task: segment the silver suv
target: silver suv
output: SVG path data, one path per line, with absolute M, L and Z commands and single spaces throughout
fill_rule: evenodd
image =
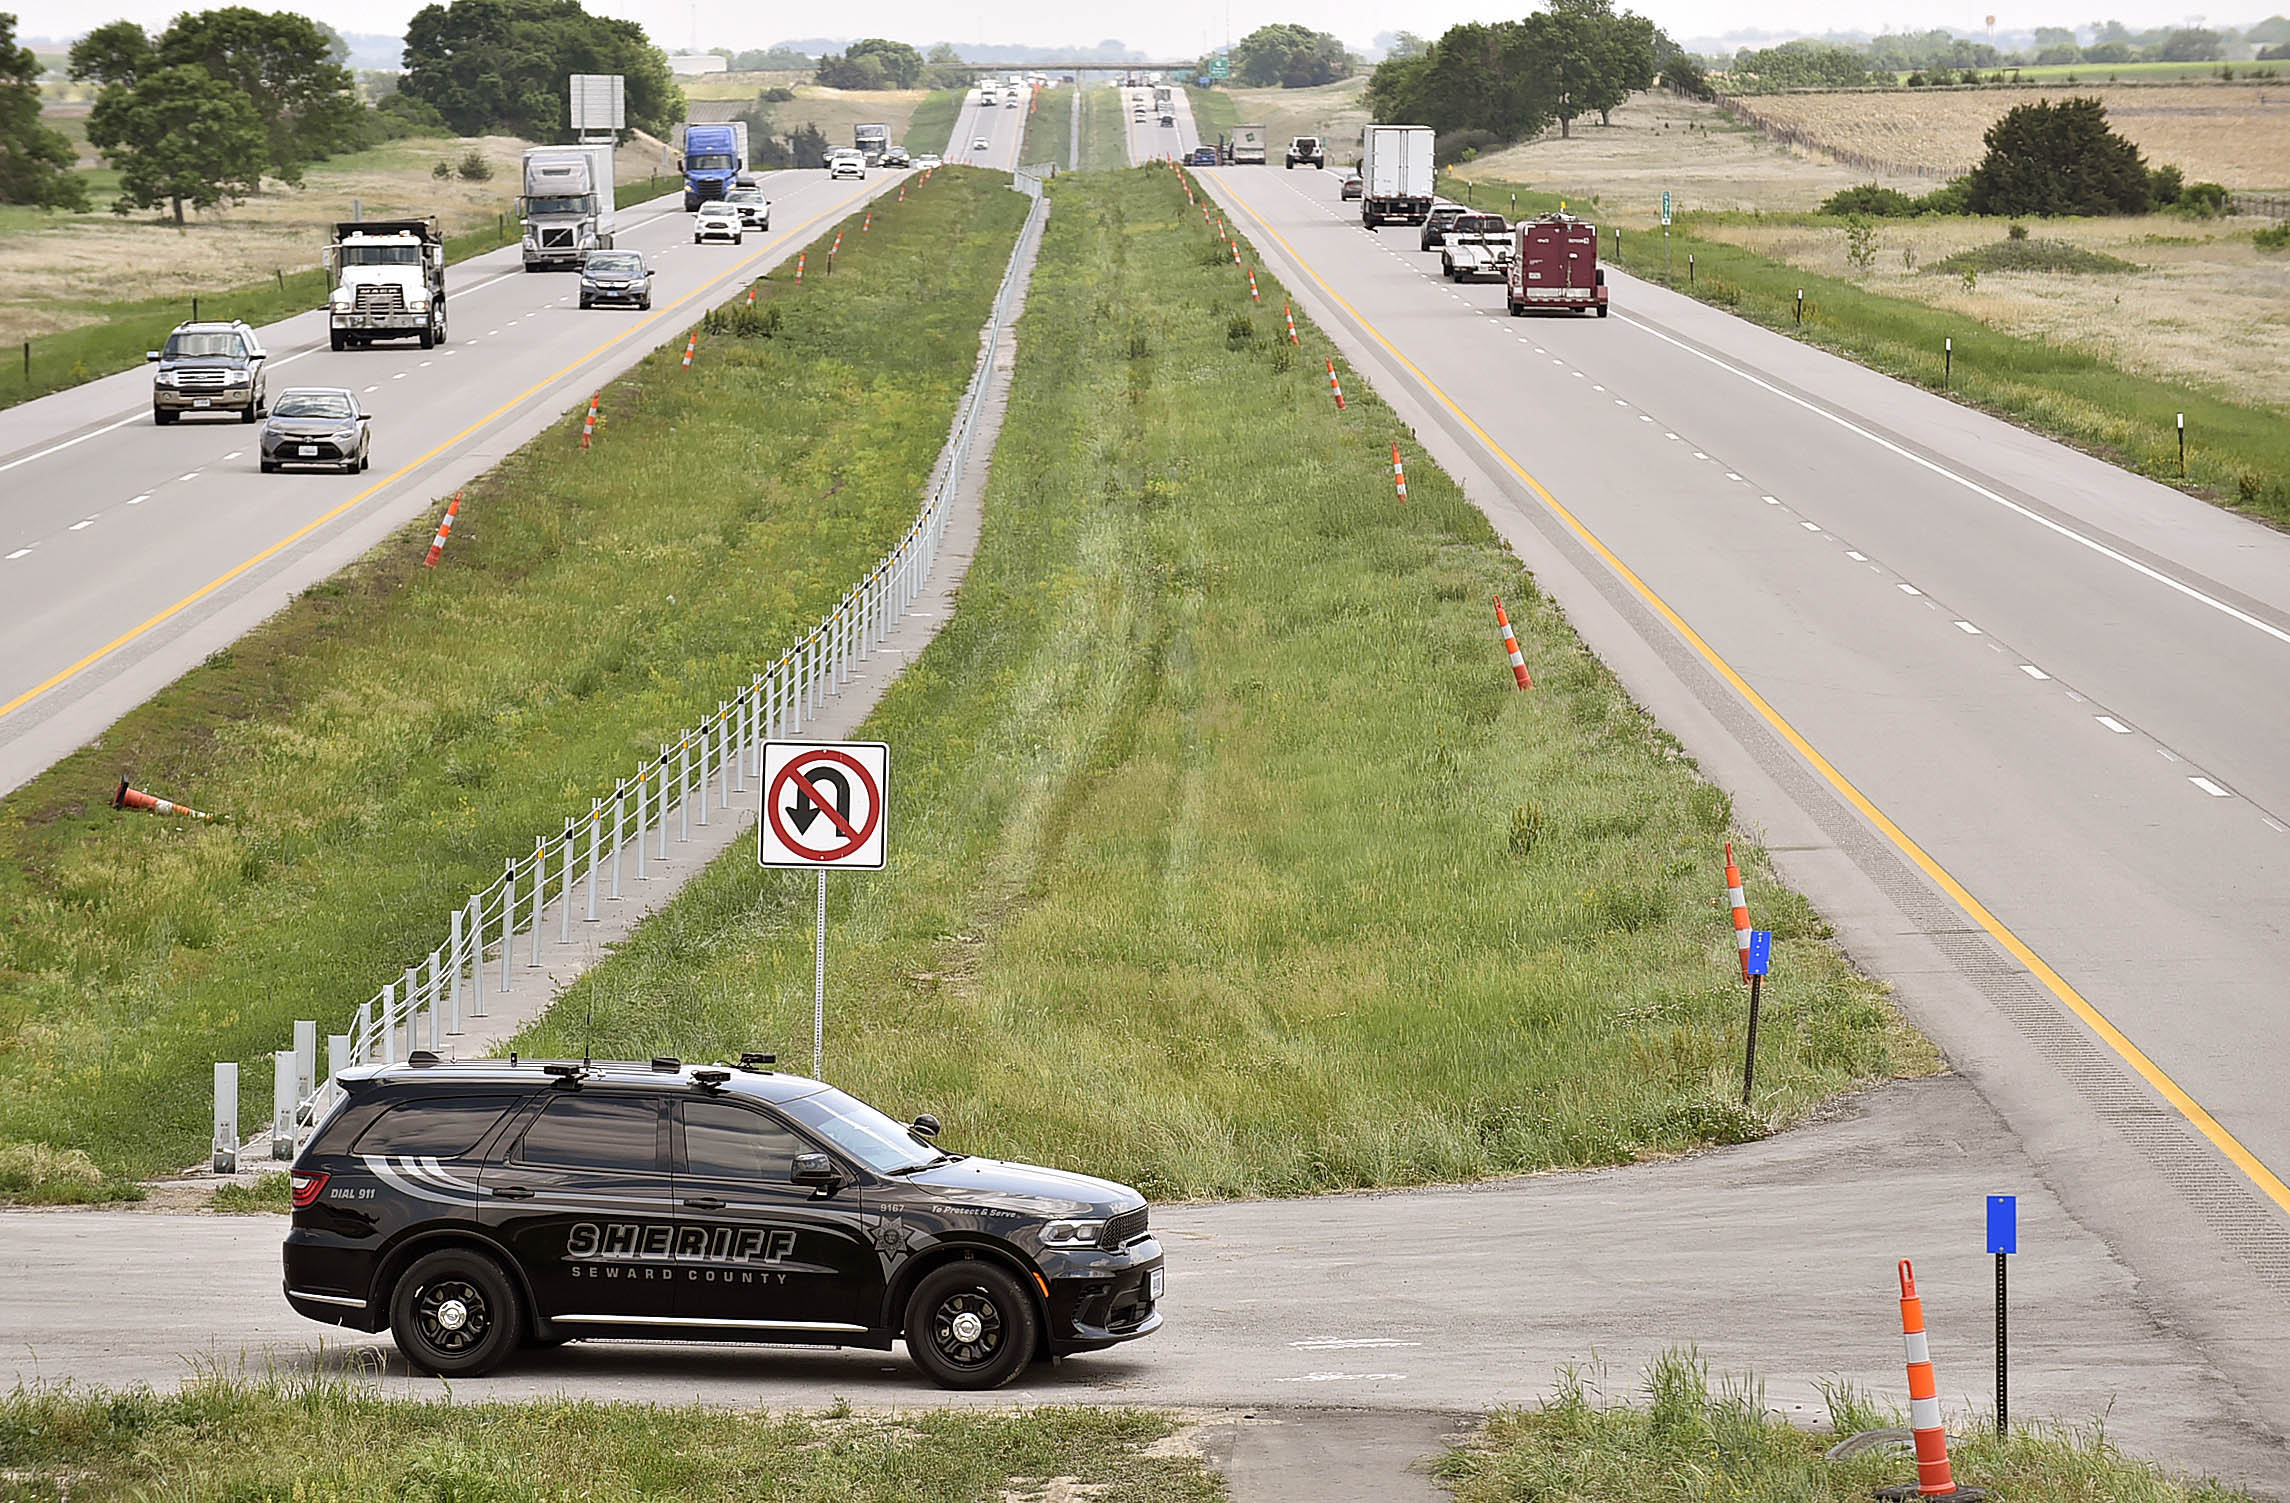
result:
M 266 353 L 255 330 L 242 321 L 216 322 L 182 323 L 171 333 L 162 349 L 147 352 L 147 361 L 156 363 L 153 392 L 154 424 L 168 425 L 184 412 L 235 411 L 244 423 L 256 422 L 267 409 Z

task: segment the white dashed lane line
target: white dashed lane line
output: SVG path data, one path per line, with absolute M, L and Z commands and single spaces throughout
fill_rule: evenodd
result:
M 2206 777 L 2194 776 L 2189 781 L 2210 796 L 2223 799 L 2234 797 L 2229 791 Z
M 32 546 L 27 546 L 16 549 L 5 556 L 7 560 L 11 561 L 23 558 L 32 551 Z
M 2126 735 L 2133 734 L 2130 728 L 2111 716 L 2105 715 L 2100 715 L 2095 717 L 2098 723 L 2112 733 Z
M 2020 664 L 2019 668 L 2022 673 L 2037 681 L 2047 681 L 2052 677 L 2038 666 L 2031 664 Z
M 68 530 L 75 532 L 93 525 L 98 518 L 91 516 L 69 526 Z
M 149 493 L 143 493 L 129 498 L 126 504 L 131 506 L 140 504 L 150 498 Z
M 1983 635 L 1979 627 L 1968 621 L 1959 619 L 1953 623 L 1959 630 L 1970 636 L 1979 636 Z
M 224 462 L 236 460 L 242 457 L 243 451 L 232 451 L 222 456 Z

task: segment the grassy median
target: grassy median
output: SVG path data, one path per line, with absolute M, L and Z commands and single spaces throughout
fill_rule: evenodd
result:
M 1332 408 L 1318 333 L 1293 350 L 1282 335 L 1280 288 L 1260 270 L 1261 307 L 1165 166 L 1058 179 L 988 497 L 986 534 L 951 624 L 891 691 L 865 731 L 892 744 L 891 869 L 831 879 L 826 1075 L 898 1113 L 937 1112 L 959 1148 L 1089 1169 L 1167 1196 L 1290 1194 L 1628 1161 L 1758 1135 L 1857 1085 L 1934 1063 L 1874 984 L 1853 973 L 1803 901 L 1751 866 L 1751 904 L 1784 956 L 1765 1004 L 1755 1108 L 1738 1106 L 1744 1007 L 1721 881 L 1732 810 L 1577 639 L 1476 511 L 1355 376 L 1345 414 Z M 726 1057 L 752 1047 L 807 1061 L 813 1003 L 809 875 L 759 872 L 745 850 L 727 856 L 587 977 L 521 1047 L 574 1053 L 592 1000 L 600 1054 Z M 1516 688 L 1494 633 L 1491 595 L 1509 603 L 1538 687 Z M 1390 443 L 1408 460 L 1408 503 L 1394 499 Z
M 1460 1503 L 1520 1503 L 1559 1498 L 1574 1503 L 1863 1503 L 1877 1488 L 1915 1482 L 1914 1462 L 1902 1451 L 1875 1451 L 1830 1464 L 1822 1455 L 1842 1435 L 1905 1424 L 1899 1415 L 1874 1409 L 1862 1395 L 1831 1391 L 1835 1434 L 1804 1432 L 1766 1409 L 1755 1378 L 1728 1379 L 1712 1394 L 1706 1364 L 1689 1352 L 1668 1354 L 1650 1366 L 1634 1403 L 1620 1404 L 1597 1388 L 1595 1371 L 1563 1373 L 1556 1399 L 1537 1408 L 1497 1412 L 1482 1435 L 1450 1455 L 1438 1471 Z M 1953 1480 L 2015 1503 L 2251 1503 L 2249 1494 L 2208 1480 L 2178 1478 L 2124 1455 L 2106 1440 L 2103 1428 L 2024 1427 L 1998 1438 L 1990 1422 L 1951 1420 Z
M 1077 91 L 1076 87 L 1055 87 L 1035 91 L 1026 119 L 1020 154 L 1020 165 L 1030 167 L 1047 163 L 1069 171 L 1075 165 L 1069 161 L 1072 132 L 1072 121 Z
M 0 1394 L 0 1491 L 23 1500 L 324 1499 L 339 1503 L 415 1499 L 479 1503 L 536 1503 L 543 1499 L 819 1500 L 823 1503 L 996 1503 L 1015 1498 L 1087 1498 L 1112 1503 L 1210 1503 L 1225 1496 L 1221 1483 L 1192 1454 L 1153 1447 L 1178 1429 L 1171 1417 L 1149 1411 L 1066 1408 L 971 1413 L 923 1409 L 888 1417 L 831 1412 L 775 1415 L 561 1399 L 511 1404 L 385 1398 L 355 1382 L 336 1379 L 248 1382 L 206 1376 L 170 1393 L 51 1388 Z
M 0 804 L 0 1165 L 0 1197 L 43 1198 L 41 1164 L 59 1195 L 88 1198 L 83 1152 L 114 1175 L 175 1169 L 205 1156 L 212 1059 L 255 1059 L 283 1044 L 298 1016 L 340 1030 L 357 1004 L 439 940 L 450 908 L 651 750 L 770 660 L 909 524 L 975 360 L 978 336 L 1026 206 L 1001 175 L 952 170 L 877 208 L 871 232 L 847 235 L 835 273 L 762 283 L 766 336 L 702 336 L 692 371 L 680 372 L 681 336 L 603 391 L 601 435 L 583 456 L 572 415 L 471 485 L 442 566 L 421 568 L 434 513 L 205 664 Z M 209 826 L 111 812 L 107 800 L 121 775 L 223 818 Z M 245 1122 L 268 1118 L 268 1066 L 246 1070 Z M 599 334 L 635 314 L 597 312 Z
M 1128 167 L 1127 122 L 1124 90 L 1093 85 L 1080 87 L 1076 107 L 1083 110 L 1081 157 L 1076 170 L 1097 171 L 1119 171 Z

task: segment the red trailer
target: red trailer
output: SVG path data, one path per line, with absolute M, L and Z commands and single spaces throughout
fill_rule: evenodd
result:
M 1514 317 L 1536 308 L 1572 311 L 1594 308 L 1600 318 L 1608 315 L 1608 294 L 1603 270 L 1598 267 L 1598 234 L 1595 225 L 1564 213 L 1551 213 L 1517 224 L 1515 248 L 1507 276 L 1507 304 Z

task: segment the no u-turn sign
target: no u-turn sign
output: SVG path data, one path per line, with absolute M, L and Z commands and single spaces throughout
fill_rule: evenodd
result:
M 887 857 L 887 745 L 883 743 L 801 743 L 773 741 L 764 745 L 764 800 L 759 829 L 759 864 L 767 868 L 882 870 Z

